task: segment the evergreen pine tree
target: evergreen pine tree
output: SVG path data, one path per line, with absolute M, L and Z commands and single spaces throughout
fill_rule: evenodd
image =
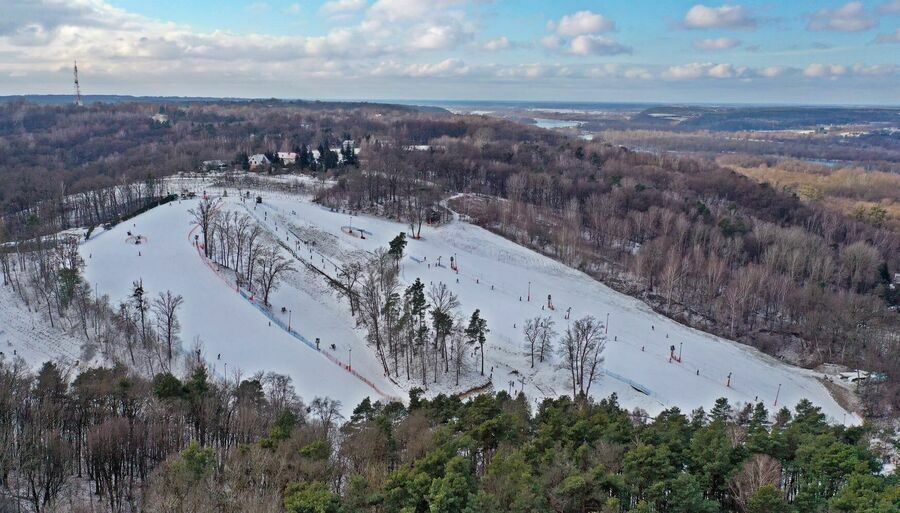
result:
M 727 398 L 722 397 L 717 399 L 713 408 L 710 412 L 710 420 L 714 422 L 717 421 L 723 422 L 727 421 L 731 418 L 733 410 L 728 401 Z
M 407 242 L 405 232 L 400 232 L 400 234 L 390 241 L 388 254 L 395 260 L 397 267 L 399 267 L 399 262 L 402 258 Z
M 481 375 L 484 376 L 484 345 L 486 341 L 486 333 L 489 332 L 486 321 L 480 317 L 480 310 L 476 308 L 471 317 L 468 326 L 465 331 L 468 343 L 472 345 L 478 344 L 481 355 Z

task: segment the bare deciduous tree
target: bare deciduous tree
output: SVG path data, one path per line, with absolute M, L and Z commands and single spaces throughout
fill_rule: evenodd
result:
M 170 291 L 160 292 L 158 297 L 154 299 L 152 306 L 153 311 L 156 316 L 160 331 L 163 333 L 167 349 L 167 362 L 170 366 L 173 354 L 173 345 L 180 329 L 180 325 L 177 315 L 177 310 L 184 303 L 182 295 L 175 295 Z
M 260 249 L 257 261 L 258 273 L 256 278 L 257 284 L 263 296 L 263 303 L 268 306 L 270 293 L 278 288 L 278 280 L 286 274 L 296 271 L 291 262 L 281 254 L 277 247 L 268 243 Z
M 358 262 L 354 261 L 343 266 L 340 271 L 339 276 L 344 280 L 346 288 L 348 299 L 351 309 L 351 315 L 355 316 L 358 308 L 357 286 L 363 274 L 363 265 Z
M 212 255 L 211 243 L 211 231 L 218 211 L 219 201 L 206 198 L 201 200 L 197 208 L 188 210 L 193 217 L 196 224 L 199 225 L 203 238 L 204 254 L 208 258 Z
M 588 395 L 592 385 L 598 377 L 598 373 L 600 366 L 604 360 L 602 353 L 605 347 L 605 338 L 603 334 L 602 325 L 598 320 L 591 316 L 587 316 L 576 321 L 568 327 L 563 335 L 559 350 L 563 359 L 563 364 L 570 374 L 571 384 L 574 398 Z
M 527 319 L 523 327 L 523 333 L 529 352 L 531 368 L 534 368 L 535 358 L 536 354 L 539 358 L 539 362 L 543 362 L 545 351 L 549 351 L 551 342 L 556 333 L 553 331 L 554 321 L 548 316 L 545 317 L 537 316 L 535 318 Z
M 395 355 L 395 369 L 397 365 L 397 351 L 393 346 L 393 336 L 396 305 L 396 296 L 398 285 L 397 270 L 391 261 L 392 259 L 385 250 L 379 249 L 364 267 L 359 290 L 359 305 L 362 321 L 368 331 L 369 342 L 375 345 L 376 351 L 383 366 L 385 373 L 390 373 L 385 352 L 385 338 L 388 338 L 388 349 Z
M 766 485 L 771 485 L 777 488 L 780 486 L 782 467 L 778 460 L 770 456 L 762 454 L 755 454 L 746 461 L 740 471 L 736 473 L 729 483 L 729 487 L 738 505 L 742 511 L 746 511 L 748 501 L 759 488 Z

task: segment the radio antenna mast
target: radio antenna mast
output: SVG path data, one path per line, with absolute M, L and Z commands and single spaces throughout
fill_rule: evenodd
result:
M 75 92 L 74 102 L 76 106 L 83 106 L 80 90 L 78 75 L 77 60 L 74 63 L 74 94 Z

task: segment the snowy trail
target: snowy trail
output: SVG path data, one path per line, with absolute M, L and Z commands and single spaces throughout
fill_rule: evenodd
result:
M 222 279 L 224 283 L 278 327 L 330 362 L 347 372 L 370 388 L 386 401 L 401 400 L 398 396 L 387 393 L 379 388 L 374 382 L 351 367 L 350 363 L 346 363 L 325 348 L 318 347 L 294 328 L 275 316 L 274 312 L 262 305 L 248 292 L 230 284 L 227 278 L 205 256 L 199 246 L 195 245 L 198 258 L 204 261 L 208 268 Z M 192 239 L 194 233 L 200 226 L 196 225 L 188 234 L 188 242 Z M 290 248 L 284 248 L 299 260 Z
M 860 423 L 860 419 L 842 409 L 816 378 L 821 374 L 787 365 L 750 347 L 686 327 L 658 314 L 638 300 L 613 291 L 588 276 L 473 225 L 457 220 L 440 227 L 423 226 L 422 239 L 410 239 L 401 266 L 403 286 L 420 277 L 426 286 L 443 280 L 460 299 L 462 314 L 466 316 L 479 307 L 491 330 L 485 352 L 485 375 L 492 367 L 494 389 L 505 390 L 512 379 L 534 401 L 571 390 L 555 357 L 532 369 L 523 348 L 522 326 L 525 320 L 538 315 L 551 316 L 559 333 L 567 328 L 566 309 L 571 307 L 572 320 L 590 314 L 609 323 L 603 375 L 590 392 L 596 398 L 616 393 L 622 406 L 642 408 L 652 415 L 674 405 L 688 412 L 699 406 L 710 408 L 718 397 L 727 397 L 733 405 L 762 401 L 771 410 L 780 384 L 779 406 L 791 407 L 803 397 L 814 401 L 833 422 Z M 142 257 L 134 257 L 135 247 L 123 244 L 125 227 L 117 227 L 103 237 L 86 243 L 83 251 L 93 251 L 94 261 L 88 261 L 88 278 L 115 299 L 124 298 L 132 281 L 141 277 L 152 292 L 169 289 L 185 296 L 183 346 L 200 335 L 209 355 L 221 352 L 231 371 L 238 363 L 247 370 L 273 370 L 291 375 L 304 399 L 326 394 L 342 401 L 346 410 L 374 391 L 337 366 L 328 364 L 280 326 L 289 317 L 272 309 L 266 317 L 209 271 L 182 237 L 191 225 L 185 202 L 157 208 L 133 220 L 150 241 Z M 255 206 L 238 201 L 229 189 L 224 207 L 247 211 L 301 260 L 306 259 L 335 279 L 341 266 L 383 246 L 401 231 L 409 232 L 407 225 L 364 215 L 353 216 L 352 227 L 368 231 L 367 239 L 351 236 L 340 228 L 350 225 L 350 215 L 322 208 L 305 197 L 261 191 L 263 203 Z M 321 336 L 323 348 L 334 344 L 342 362 L 352 358 L 353 368 L 387 394 L 400 395 L 421 380 L 401 378 L 399 387 L 386 378 L 360 327 L 355 327 L 345 300 L 338 299 L 319 274 L 304 269 L 275 292 L 269 302 L 293 311 L 294 325 L 307 341 Z M 449 383 L 429 384 L 429 394 L 457 392 L 485 385 L 477 370 L 468 373 L 457 388 Z M 669 346 L 683 346 L 682 362 L 669 362 Z M 459 263 L 458 274 L 449 268 L 450 255 Z M 546 309 L 547 295 L 551 294 L 556 310 Z M 726 386 L 728 373 L 732 374 L 731 386 Z
M 115 302 L 126 298 L 133 281 L 142 279 L 146 291 L 152 298 L 165 289 L 184 296 L 185 302 L 180 312 L 182 348 L 189 348 L 196 339 L 201 342 L 206 359 L 211 362 L 213 372 L 221 376 L 227 367 L 228 379 L 245 378 L 257 372 L 277 372 L 291 376 L 298 394 L 307 402 L 318 396 L 327 396 L 341 401 L 344 414 L 349 413 L 364 397 L 381 398 L 370 387 L 345 370 L 331 363 L 281 328 L 235 291 L 233 285 L 219 273 L 211 271 L 205 259 L 198 258 L 195 246 L 184 239 L 194 225 L 187 209 L 196 206 L 198 200 L 171 203 L 154 209 L 114 228 L 104 237 L 91 240 L 82 245 L 81 251 L 87 263 L 86 278 Z M 139 247 L 125 243 L 127 230 L 147 236 L 149 242 Z M 387 395 L 398 395 L 388 380 L 371 380 Z M 295 320 L 315 324 L 315 316 L 304 317 L 302 308 L 295 311 Z M 303 291 L 289 290 L 298 296 Z M 353 367 L 358 367 L 355 353 Z M 359 359 L 364 362 L 364 355 L 360 352 Z
M 480 307 L 491 328 L 485 366 L 495 366 L 494 384 L 502 390 L 513 371 L 526 378 L 525 392 L 534 398 L 544 397 L 549 389 L 563 394 L 569 387 L 552 363 L 530 372 L 520 341 L 523 320 L 538 315 L 550 315 L 560 332 L 566 328 L 565 309 L 572 307 L 572 320 L 591 313 L 604 323 L 608 312 L 610 322 L 604 375 L 591 392 L 599 398 L 615 392 L 626 407 L 638 406 L 653 414 L 666 407 L 678 406 L 687 412 L 699 406 L 710 407 L 718 397 L 728 397 L 733 404 L 763 401 L 771 410 L 780 384 L 781 390 L 777 406 L 791 406 L 803 397 L 814 401 L 834 421 L 860 422 L 855 415 L 847 414 L 816 379 L 816 372 L 789 366 L 752 348 L 684 326 L 653 312 L 646 304 L 608 288 L 584 274 L 468 223 L 456 221 L 437 228 L 423 227 L 422 240 L 410 239 L 402 266 L 402 278 L 407 284 L 419 276 L 426 284 L 443 280 L 460 298 L 464 313 Z M 277 221 L 279 228 L 296 219 L 308 223 L 338 242 L 341 248 L 318 256 L 329 264 L 322 269 L 335 276 L 334 267 L 343 265 L 340 255 L 383 247 L 400 231 L 409 231 L 406 225 L 364 215 L 354 216 L 352 225 L 373 234 L 365 239 L 350 236 L 339 229 L 348 224 L 348 215 L 332 212 L 304 199 L 275 198 L 264 201 L 269 223 Z M 677 353 L 683 343 L 683 362 L 669 362 L 669 346 L 674 344 Z M 449 268 L 449 256 L 454 256 L 459 265 L 457 274 Z M 556 310 L 546 309 L 547 294 L 551 294 Z M 436 266 L 437 257 L 442 256 L 442 266 Z M 732 373 L 731 386 L 727 386 L 728 374 Z M 527 298 L 531 281 L 531 302 Z

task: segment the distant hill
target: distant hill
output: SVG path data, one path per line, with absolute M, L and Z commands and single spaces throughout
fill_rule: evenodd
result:
M 270 106 L 280 103 L 295 106 L 299 105 L 310 108 L 334 109 L 339 108 L 355 108 L 363 106 L 372 106 L 389 107 L 404 110 L 438 113 L 450 113 L 446 109 L 435 106 L 414 105 L 403 103 L 350 101 L 291 100 L 287 99 L 265 98 L 254 99 L 248 98 L 228 98 L 200 96 L 195 97 L 187 96 L 143 96 L 121 95 L 87 95 L 82 97 L 84 103 L 125 103 L 129 102 L 162 103 L 234 103 L 263 104 Z M 9 102 L 26 101 L 32 103 L 46 105 L 61 105 L 70 104 L 74 101 L 72 95 L 52 94 L 48 95 L 16 95 L 0 96 L 0 103 Z
M 883 123 L 897 123 L 900 118 L 900 109 L 895 108 L 859 107 L 803 107 L 799 106 L 781 107 L 714 107 L 692 106 L 659 106 L 646 109 L 631 119 L 632 124 L 665 127 L 671 127 L 728 131 L 743 130 L 777 130 L 803 128 L 814 126 Z

